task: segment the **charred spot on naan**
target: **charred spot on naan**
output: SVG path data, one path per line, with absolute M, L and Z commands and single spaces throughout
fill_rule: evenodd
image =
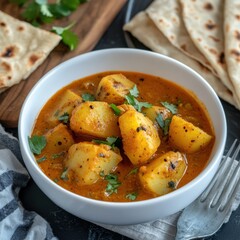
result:
M 4 22 L 0 22 L 0 27 L 6 27 L 6 23 Z
M 39 59 L 41 59 L 42 56 L 43 55 L 34 53 L 30 55 L 28 60 L 28 64 L 31 66 L 35 64 Z
M 17 47 L 16 47 L 12 45 L 5 47 L 5 49 L 3 51 L 0 55 L 0 57 L 11 58 L 16 56 L 17 51 Z
M 240 32 L 236 30 L 234 33 L 234 37 L 238 40 L 240 40 Z
M 237 62 L 240 62 L 240 52 L 238 50 L 234 49 L 233 48 L 230 52 L 233 57 L 234 57 Z
M 213 10 L 213 5 L 211 3 L 207 3 L 204 5 L 204 9 L 209 10 Z
M 205 25 L 207 29 L 208 30 L 212 30 L 216 28 L 217 26 L 215 23 L 210 20 L 208 20 L 208 21 Z
M 236 14 L 238 15 L 235 15 L 235 18 L 238 20 L 240 20 L 240 15 Z

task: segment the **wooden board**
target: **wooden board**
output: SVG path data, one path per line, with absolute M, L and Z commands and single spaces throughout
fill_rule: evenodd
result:
M 92 50 L 99 40 L 114 18 L 126 2 L 126 0 L 91 0 L 83 4 L 70 16 L 61 20 L 54 21 L 54 26 L 66 26 L 72 22 L 76 22 L 72 30 L 79 35 L 79 43 L 78 48 L 73 51 L 69 51 L 66 46 L 60 43 L 50 54 L 43 64 L 34 72 L 30 76 L 29 78 L 12 87 L 0 95 L 0 122 L 6 127 L 12 128 L 17 127 L 19 115 L 22 105 L 28 93 L 39 79 L 48 71 L 60 63 L 68 59 L 78 55 Z M 15 5 L 8 3 L 11 1 L 4 0 L 0 0 L 0 9 L 5 12 L 14 17 L 19 18 L 21 9 Z M 43 27 L 48 30 L 51 29 L 51 25 Z

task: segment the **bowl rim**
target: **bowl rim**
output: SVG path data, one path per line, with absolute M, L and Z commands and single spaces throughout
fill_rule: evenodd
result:
M 34 169 L 36 171 L 40 174 L 40 177 L 45 179 L 53 188 L 63 192 L 71 197 L 78 199 L 82 201 L 99 205 L 120 208 L 124 207 L 141 206 L 152 204 L 158 202 L 165 201 L 169 199 L 175 198 L 181 193 L 187 192 L 191 187 L 204 178 L 216 167 L 216 164 L 219 164 L 222 157 L 227 136 L 227 127 L 225 114 L 221 103 L 217 95 L 213 89 L 208 82 L 204 80 L 202 76 L 192 69 L 186 65 L 175 59 L 169 57 L 165 55 L 142 49 L 116 48 L 112 48 L 110 49 L 106 49 L 96 50 L 76 56 L 65 61 L 56 66 L 49 71 L 41 77 L 31 90 L 24 101 L 20 113 L 18 127 L 18 133 L 21 151 L 25 151 L 28 161 Z M 206 167 L 202 170 L 200 174 L 192 180 L 183 186 L 167 194 L 153 198 L 145 200 L 134 201 L 130 202 L 110 202 L 101 200 L 97 200 L 82 196 L 72 192 L 60 186 L 53 181 L 47 176 L 43 172 L 38 165 L 34 163 L 35 159 L 32 153 L 28 150 L 29 148 L 25 146 L 28 142 L 25 140 L 23 129 L 24 131 L 24 124 L 25 110 L 27 106 L 29 101 L 34 93 L 42 83 L 46 81 L 46 79 L 57 71 L 64 66 L 70 65 L 74 62 L 85 57 L 93 57 L 98 54 L 109 54 L 114 52 L 116 53 L 139 54 L 147 55 L 151 57 L 160 58 L 164 61 L 168 62 L 171 64 L 178 65 L 188 71 L 195 75 L 201 83 L 205 85 L 211 93 L 213 99 L 218 107 L 219 112 L 222 117 L 223 124 L 222 128 L 223 132 L 222 134 L 222 138 L 215 155 L 209 161 Z M 25 158 L 23 158 L 25 164 L 28 169 Z M 41 187 L 36 183 L 39 188 Z M 66 84 L 67 86 L 70 82 Z M 183 87 L 187 89 L 184 85 Z

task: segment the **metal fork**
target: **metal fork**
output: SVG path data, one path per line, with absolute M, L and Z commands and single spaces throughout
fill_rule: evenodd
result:
M 211 235 L 218 231 L 219 229 L 231 214 L 231 208 L 236 196 L 237 191 L 240 184 L 240 161 L 235 161 L 238 155 L 240 148 L 240 144 L 237 144 L 237 140 L 235 140 L 227 154 L 223 158 L 219 169 L 211 182 L 204 192 L 191 204 L 186 208 L 185 208 L 180 217 L 177 224 L 177 234 L 175 240 L 185 240 L 197 238 L 206 237 Z

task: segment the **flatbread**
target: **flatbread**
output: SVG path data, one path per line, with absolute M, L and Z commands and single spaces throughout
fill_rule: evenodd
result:
M 225 50 L 225 57 L 229 76 L 234 86 L 237 95 L 240 97 L 240 4 L 239 0 L 227 0 L 226 2 L 225 0 L 224 15 L 224 28 Z
M 22 79 L 26 79 L 47 57 L 54 47 L 58 44 L 61 39 L 61 37 L 55 34 L 35 27 L 25 22 L 16 19 L 12 17 L 1 11 L 0 12 L 0 93 L 15 84 L 19 83 Z
M 216 71 L 223 83 L 228 89 L 232 91 L 234 99 L 240 107 L 240 99 L 235 92 L 233 85 L 228 75 L 227 69 L 225 61 L 224 46 L 223 19 L 223 15 L 224 3 L 226 1 L 220 0 L 194 0 L 196 1 L 188 0 L 180 0 L 182 8 L 182 14 L 185 25 L 188 32 L 191 38 L 196 46 L 204 55 L 208 60 L 212 66 Z
M 141 12 L 134 16 L 134 17 L 130 22 L 124 25 L 124 30 L 129 32 L 147 47 L 156 52 L 166 55 L 175 59 L 187 65 L 193 69 L 197 72 L 211 85 L 218 95 L 220 97 L 231 104 L 237 107 L 237 106 L 232 96 L 232 93 L 222 84 L 223 83 L 207 69 L 200 64 L 195 60 L 187 56 L 179 50 L 172 45 L 167 39 L 158 29 L 152 21 L 147 15 L 146 12 Z
M 203 65 L 213 72 L 213 74 L 217 75 L 215 71 L 209 62 L 205 57 L 198 49 L 194 44 L 187 31 L 183 22 L 182 17 L 181 10 L 181 6 L 178 0 L 155 0 L 146 10 L 146 12 L 158 28 L 165 36 L 171 43 L 173 45 L 179 49 L 184 53 L 190 57 L 198 61 Z

